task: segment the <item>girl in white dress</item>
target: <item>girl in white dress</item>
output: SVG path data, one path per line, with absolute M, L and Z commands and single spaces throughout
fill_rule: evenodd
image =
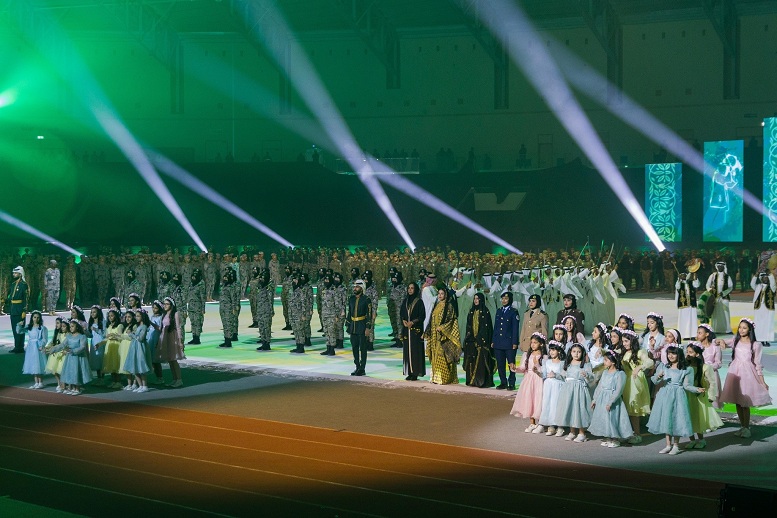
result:
M 536 433 L 541 433 L 543 429 L 547 429 L 546 436 L 564 436 L 564 431 L 562 427 L 557 430 L 555 420 L 558 401 L 558 397 L 561 387 L 564 383 L 564 379 L 561 373 L 564 365 L 563 361 L 565 357 L 563 345 L 557 341 L 551 340 L 548 344 L 548 354 L 549 358 L 543 362 L 541 367 L 535 366 L 533 371 L 544 379 L 543 386 L 543 391 L 542 410 L 539 421 L 541 430 Z

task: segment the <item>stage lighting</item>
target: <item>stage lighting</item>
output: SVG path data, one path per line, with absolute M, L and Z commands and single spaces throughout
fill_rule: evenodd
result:
M 36 237 L 37 237 L 47 243 L 55 246 L 77 257 L 81 256 L 80 252 L 69 246 L 68 246 L 51 236 L 12 216 L 4 211 L 0 210 L 0 220 L 4 221 L 10 225 Z
M 17 92 L 14 88 L 3 91 L 5 92 L 0 93 L 0 108 L 8 106 L 12 104 L 16 101 L 17 97 Z

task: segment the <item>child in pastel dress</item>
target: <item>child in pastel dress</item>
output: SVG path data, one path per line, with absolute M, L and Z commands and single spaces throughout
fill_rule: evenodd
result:
M 577 322 L 575 317 L 571 315 L 568 315 L 563 318 L 562 323 L 564 327 L 564 339 L 560 342 L 564 344 L 565 355 L 567 354 L 574 343 L 582 344 L 585 343 L 585 336 L 581 333 L 577 332 Z
M 646 321 L 646 329 L 639 338 L 640 345 L 648 353 L 651 358 L 657 361 L 661 349 L 665 340 L 665 333 L 663 320 L 663 316 L 654 312 L 649 312 Z
M 627 410 L 622 398 L 623 390 L 626 383 L 626 375 L 622 369 L 618 356 L 610 351 L 606 351 L 603 360 L 605 368 L 593 395 L 591 424 L 587 430 L 593 435 L 602 437 L 602 446 L 613 448 L 621 446 L 621 440 L 632 436 L 633 432 Z
M 595 325 L 592 331 L 592 338 L 588 344 L 588 359 L 592 367 L 592 371 L 597 378 L 600 375 L 604 368 L 603 361 L 603 354 L 608 346 L 607 331 L 606 325 L 600 321 L 599 323 Z
M 519 365 L 510 365 L 511 371 L 518 373 L 523 373 L 523 378 L 518 388 L 513 406 L 510 413 L 515 416 L 530 419 L 530 424 L 524 431 L 528 433 L 541 433 L 537 430 L 543 428 L 536 423 L 541 416 L 543 393 L 543 381 L 541 376 L 535 371 L 535 367 L 541 367 L 546 353 L 545 345 L 546 337 L 538 332 L 531 334 L 530 343 L 530 349 L 523 356 Z
M 156 349 L 159 341 L 164 311 L 162 302 L 155 300 L 152 304 L 152 313 L 149 317 L 150 323 L 147 335 L 147 345 L 146 352 L 147 362 L 153 369 L 156 379 L 153 383 L 160 385 L 164 384 L 162 364 L 153 361 L 156 353 Z
M 90 339 L 89 358 L 90 366 L 92 370 L 96 371 L 97 377 L 94 385 L 100 386 L 104 384 L 103 361 L 103 355 L 104 349 L 100 345 L 105 340 L 104 319 L 102 308 L 98 305 L 93 305 L 90 309 L 90 316 L 87 325 L 86 336 Z
M 543 391 L 542 409 L 539 421 L 540 426 L 537 433 L 541 433 L 547 429 L 546 436 L 563 436 L 564 428 L 557 430 L 555 421 L 556 409 L 558 402 L 558 396 L 561 387 L 564 383 L 561 373 L 563 366 L 564 353 L 562 344 L 552 339 L 548 344 L 548 359 L 543 361 L 541 366 L 535 366 L 533 370 L 535 374 L 540 375 L 543 379 Z
M 123 390 L 132 390 L 135 388 L 133 384 L 133 376 L 124 369 L 129 350 L 132 340 L 131 334 L 137 325 L 135 321 L 135 315 L 133 310 L 127 310 L 123 317 L 124 328 L 118 350 L 119 354 L 119 374 L 127 374 L 127 384 L 123 386 Z
M 54 375 L 57 382 L 56 392 L 60 393 L 64 391 L 64 386 L 61 382 L 62 365 L 64 361 L 64 355 L 62 351 L 61 343 L 64 339 L 68 331 L 68 322 L 60 317 L 58 317 L 55 322 L 54 334 L 51 341 L 47 344 L 44 350 L 47 355 L 47 359 L 45 368 L 45 372 Z
M 688 436 L 692 434 L 692 426 L 688 399 L 685 393 L 705 393 L 705 388 L 693 386 L 692 382 L 694 375 L 693 369 L 688 367 L 681 348 L 673 346 L 667 349 L 667 364 L 660 363 L 652 379 L 658 388 L 653 408 L 647 426 L 651 434 L 665 434 L 666 444 L 658 453 L 673 455 L 680 453 L 679 440 L 680 436 Z
M 123 388 L 120 382 L 119 371 L 120 367 L 119 360 L 119 347 L 124 328 L 121 322 L 121 315 L 118 309 L 109 309 L 107 316 L 107 321 L 104 340 L 99 346 L 103 348 L 103 372 L 111 373 L 112 383 L 108 388 L 114 389 Z
M 43 325 L 42 314 L 39 310 L 32 311 L 29 324 L 26 327 L 23 320 L 18 323 L 16 327 L 17 334 L 27 334 L 27 341 L 22 372 L 33 376 L 35 382 L 28 388 L 35 389 L 43 388 L 42 377 L 46 370 L 46 360 L 44 349 L 48 340 L 48 329 Z
M 719 389 L 714 371 L 711 365 L 705 363 L 703 357 L 703 348 L 697 343 L 690 343 L 686 349 L 686 358 L 688 365 L 694 369 L 694 377 L 693 382 L 694 386 L 704 388 L 705 393 L 687 393 L 694 435 L 690 436 L 690 441 L 684 449 L 702 449 L 706 447 L 706 441 L 703 434 L 708 430 L 713 431 L 722 427 L 723 423 L 717 412 L 712 406 L 712 402 L 718 398 Z
M 135 312 L 136 327 L 129 333 L 132 338 L 127 358 L 124 365 L 124 370 L 131 374 L 135 379 L 131 386 L 133 392 L 142 393 L 147 392 L 148 388 L 146 382 L 146 373 L 150 371 L 146 358 L 146 338 L 150 323 L 147 312 L 141 308 Z
M 726 402 L 735 404 L 741 428 L 733 435 L 748 439 L 751 435 L 750 424 L 751 407 L 757 407 L 771 404 L 771 398 L 769 394 L 769 388 L 764 379 L 763 370 L 761 360 L 763 345 L 756 340 L 754 324 L 752 320 L 744 318 L 740 321 L 736 334 L 730 344 L 732 348 L 732 358 L 723 387 L 720 398 L 721 402 Z
M 69 332 L 66 336 L 62 344 L 65 356 L 63 365 L 61 378 L 65 386 L 64 394 L 75 395 L 80 395 L 81 391 L 81 386 L 91 381 L 91 369 L 87 358 L 88 350 L 88 346 L 87 341 L 81 322 L 72 319 L 69 324 Z
M 622 366 L 626 376 L 626 382 L 623 392 L 623 399 L 626 405 L 634 434 L 629 440 L 629 444 L 637 444 L 643 442 L 640 433 L 640 417 L 646 416 L 650 414 L 651 395 L 645 373 L 653 367 L 654 363 L 645 350 L 640 348 L 636 332 L 626 329 L 622 334 L 623 347 L 625 351 L 622 360 Z
M 556 424 L 563 433 L 563 427 L 569 427 L 570 431 L 565 440 L 581 443 L 586 441 L 585 431 L 589 427 L 591 419 L 591 386 L 594 380 L 591 364 L 587 360 L 587 355 L 584 347 L 577 342 L 571 346 L 562 371 L 561 376 L 564 381 L 559 393 L 555 419 Z
M 710 365 L 713 369 L 717 382 L 718 387 L 722 387 L 719 370 L 722 366 L 722 348 L 725 348 L 725 342 L 716 340 L 716 335 L 710 325 L 705 323 L 698 326 L 697 331 L 696 339 L 703 348 L 703 356 L 705 363 Z M 713 400 L 713 407 L 719 409 L 722 407 L 720 396 Z
M 623 334 L 623 330 L 619 328 L 612 328 L 609 336 L 610 340 L 606 350 L 613 352 L 618 358 L 620 360 L 623 356 L 625 352 L 623 345 L 622 338 Z

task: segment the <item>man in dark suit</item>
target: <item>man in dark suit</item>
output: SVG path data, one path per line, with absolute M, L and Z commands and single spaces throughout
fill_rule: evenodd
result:
M 350 337 L 356 370 L 351 373 L 352 376 L 362 376 L 366 375 L 365 369 L 367 357 L 367 333 L 372 324 L 372 305 L 369 297 L 364 293 L 366 281 L 359 279 L 354 282 L 353 289 L 353 295 L 350 296 L 348 303 L 346 319 L 346 327 Z
M 511 371 L 508 378 L 506 374 L 506 363 L 511 365 L 515 363 L 518 346 L 519 328 L 519 316 L 512 306 L 513 296 L 511 292 L 504 292 L 501 296 L 502 307 L 496 311 L 494 327 L 492 348 L 494 349 L 498 371 L 500 379 L 500 383 L 496 388 L 500 390 L 506 389 L 515 390 L 515 373 Z

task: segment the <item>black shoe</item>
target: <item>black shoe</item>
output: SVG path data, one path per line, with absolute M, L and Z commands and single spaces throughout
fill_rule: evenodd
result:
M 249 328 L 258 328 L 258 323 L 255 322 L 253 323 L 252 324 L 247 327 Z
M 305 344 L 303 344 L 307 347 L 312 347 L 311 340 L 309 337 L 307 339 L 306 337 Z
M 16 354 L 24 353 L 24 349 L 17 349 L 13 348 L 15 349 L 10 350 L 9 353 Z
M 356 376 L 366 376 L 366 371 L 362 369 L 360 369 L 359 371 L 358 369 Z
M 290 352 L 290 353 L 297 354 L 305 353 L 303 344 L 297 344 L 295 349 L 291 351 Z
M 282 328 L 282 330 L 287 331 L 293 330 L 292 329 L 292 327 L 288 324 L 286 324 L 286 326 Z
M 194 336 L 192 340 L 191 340 L 186 344 L 191 345 L 196 345 L 201 344 L 201 340 L 200 342 L 199 336 Z
M 349 375 L 353 376 L 359 376 L 360 371 L 358 368 Z
M 374 346 L 373 342 L 368 342 L 367 347 L 367 351 L 374 351 Z
M 515 390 L 515 385 L 508 385 L 508 390 L 512 391 Z
M 335 350 L 336 349 L 340 349 L 344 348 L 343 341 L 344 340 L 336 340 Z
M 410 375 L 406 377 L 407 382 L 408 381 L 415 381 L 419 378 L 415 375 Z
M 497 388 L 495 389 L 499 390 L 503 390 L 507 388 L 508 386 L 505 384 L 501 384 L 495 387 Z
M 231 338 L 232 341 L 238 341 L 238 334 L 236 333 L 234 333 Z
M 217 347 L 224 348 L 231 348 L 232 346 L 231 340 L 230 339 L 226 339 L 224 343 L 221 344 Z
M 317 333 L 323 333 L 324 330 L 323 327 L 319 329 L 318 328 Z
M 331 349 L 328 345 L 326 349 L 326 350 L 320 353 L 320 355 L 325 356 L 331 355 L 330 354 L 330 349 Z

